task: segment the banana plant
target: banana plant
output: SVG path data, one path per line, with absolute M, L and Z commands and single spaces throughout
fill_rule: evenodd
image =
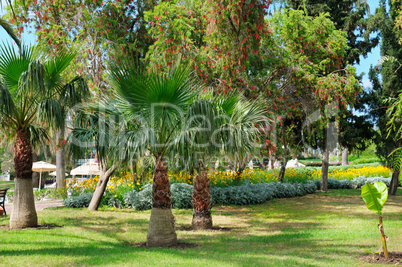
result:
M 388 195 L 388 191 L 387 187 L 384 182 L 376 182 L 373 184 L 369 183 L 365 184 L 362 188 L 361 195 L 365 202 L 368 209 L 376 212 L 379 216 L 379 231 L 381 232 L 384 255 L 388 259 L 388 253 L 386 243 L 386 236 L 384 233 L 382 218 L 382 210 L 383 206 L 387 199 Z

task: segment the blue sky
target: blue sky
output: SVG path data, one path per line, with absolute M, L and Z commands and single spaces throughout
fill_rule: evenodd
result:
M 363 87 L 366 88 L 371 86 L 368 76 L 369 69 L 371 65 L 376 65 L 380 57 L 380 49 L 378 45 L 377 47 L 371 51 L 366 58 L 361 57 L 360 64 L 355 66 L 358 74 L 364 72 L 365 74 L 363 78 Z M 34 34 L 24 33 L 22 37 L 23 42 L 26 44 L 30 43 L 31 44 L 35 43 L 36 38 Z M 379 4 L 379 0 L 369 0 L 367 1 L 370 6 L 370 10 L 372 14 L 374 13 Z M 8 36 L 6 32 L 0 27 L 0 42 L 11 42 L 11 40 Z M 3 8 L 4 6 L 4 0 L 1 0 Z M 1 15 L 5 10 L 0 10 Z
M 363 58 L 363 56 L 360 56 L 360 63 L 359 65 L 355 65 L 357 74 L 364 72 L 365 74 L 362 81 L 363 85 L 364 88 L 371 87 L 371 84 L 368 78 L 368 75 L 369 69 L 371 65 L 375 66 L 380 58 L 381 57 L 380 52 L 380 48 L 378 45 L 376 48 L 372 50 L 372 52 L 367 55 L 367 58 Z M 379 0 L 369 0 L 367 1 L 370 6 L 370 10 L 371 14 L 375 14 L 375 10 L 379 5 Z

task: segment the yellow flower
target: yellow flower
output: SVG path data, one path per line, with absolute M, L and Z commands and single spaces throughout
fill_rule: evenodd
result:
M 115 198 L 117 198 L 117 195 L 114 195 Z
M 141 190 L 141 188 L 138 189 Z
M 112 207 L 111 210 L 114 211 L 114 207 Z

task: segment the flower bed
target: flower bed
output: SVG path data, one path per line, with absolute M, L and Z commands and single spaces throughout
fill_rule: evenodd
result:
M 314 183 L 315 189 L 320 187 L 319 181 L 322 170 L 313 168 L 287 168 L 284 183 L 278 184 L 276 176 L 278 171 L 274 174 L 271 170 L 251 169 L 244 170 L 240 180 L 241 186 L 234 186 L 234 172 L 210 171 L 208 175 L 211 181 L 211 195 L 216 203 L 237 205 L 258 203 L 274 198 L 299 196 L 311 192 L 311 187 Z M 145 182 L 135 181 L 130 173 L 120 173 L 120 176 L 111 177 L 100 205 L 115 207 L 132 207 L 139 210 L 148 209 L 151 204 L 151 173 L 147 174 Z M 382 179 L 392 174 L 390 169 L 380 166 L 362 166 L 361 168 L 349 167 L 332 168 L 329 175 L 328 189 L 337 189 L 358 188 L 368 181 L 382 180 L 388 183 L 390 179 Z M 182 172 L 176 174 L 168 173 L 172 186 L 172 205 L 177 208 L 186 208 L 191 207 L 192 177 L 187 173 Z M 79 198 L 67 201 L 66 205 L 73 207 L 87 206 L 98 181 L 98 176 L 81 182 L 76 179 L 71 179 L 67 185 L 71 196 L 79 196 Z

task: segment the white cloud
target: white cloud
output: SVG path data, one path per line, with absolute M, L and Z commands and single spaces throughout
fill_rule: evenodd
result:
M 371 89 L 373 85 L 372 84 L 370 80 L 368 79 L 363 79 L 362 82 L 363 89 Z

